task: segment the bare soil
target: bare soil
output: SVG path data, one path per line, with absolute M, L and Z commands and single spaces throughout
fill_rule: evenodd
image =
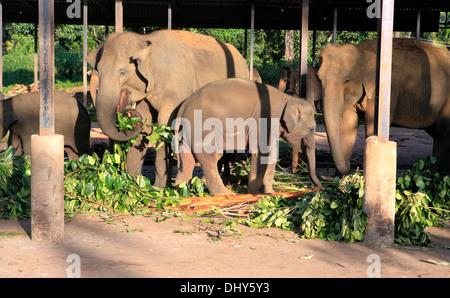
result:
M 95 277 L 206 278 L 265 278 L 320 277 L 367 277 L 375 272 L 373 255 L 379 256 L 380 277 L 450 277 L 450 224 L 442 228 L 435 227 L 427 229 L 432 245 L 426 248 L 398 246 L 386 247 L 370 247 L 362 243 L 347 244 L 327 241 L 302 239 L 297 231 L 283 231 L 274 228 L 256 229 L 239 224 L 231 228 L 223 224 L 227 220 L 222 217 L 199 217 L 187 215 L 162 220 L 161 215 L 143 216 L 117 216 L 113 218 L 99 214 L 81 215 L 66 220 L 64 240 L 56 242 L 39 242 L 30 239 L 30 220 L 13 221 L 0 219 L 0 277 L 67 277 L 74 265 L 73 255 L 79 256 L 80 277 Z M 419 157 L 425 157 L 431 154 L 432 139 L 422 131 L 391 128 L 391 139 L 398 142 L 398 169 L 409 167 Z M 321 175 L 330 175 L 326 165 L 330 160 L 328 145 L 323 127 L 319 126 L 316 133 L 317 145 L 321 157 L 318 161 Z M 364 149 L 364 136 L 362 128 L 359 133 L 354 158 L 355 167 L 361 166 Z M 99 129 L 94 126 L 92 132 L 94 143 L 106 140 Z M 152 173 L 151 165 L 145 165 L 144 173 Z

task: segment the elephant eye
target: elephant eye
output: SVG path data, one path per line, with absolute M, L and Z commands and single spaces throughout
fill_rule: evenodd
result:
M 349 83 L 350 82 L 350 78 L 346 78 L 344 82 L 344 84 Z
M 120 76 L 123 76 L 127 74 L 127 71 L 123 69 L 121 70 L 120 71 Z

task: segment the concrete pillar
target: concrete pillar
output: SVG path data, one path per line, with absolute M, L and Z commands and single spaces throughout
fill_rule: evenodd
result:
M 389 245 L 394 244 L 395 218 L 395 202 L 396 182 L 397 152 L 397 146 L 396 142 L 390 141 L 380 141 L 377 136 L 373 136 L 366 139 L 366 146 L 364 158 L 364 172 L 365 176 L 364 193 L 364 211 L 368 216 L 364 242 L 370 246 Z
M 38 135 L 32 135 L 31 140 L 31 165 L 32 169 L 31 174 L 31 236 L 32 240 L 48 241 L 58 241 L 63 239 L 64 233 L 64 139 L 62 135 L 50 135 L 46 136 Z
M 83 106 L 87 108 L 87 59 L 86 61 L 87 53 L 87 45 L 88 41 L 87 37 L 88 15 L 88 0 L 84 0 L 83 3 Z
M 254 51 L 254 31 L 255 11 L 255 6 L 254 1 L 252 1 L 251 6 L 251 28 L 250 47 L 250 57 L 249 76 L 249 80 L 253 80 L 253 71 Z

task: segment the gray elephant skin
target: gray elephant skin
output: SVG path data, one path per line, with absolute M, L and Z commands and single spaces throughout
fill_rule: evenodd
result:
M 144 155 L 149 144 L 145 137 L 152 132 L 146 125 L 133 131 L 119 131 L 115 124 L 116 113 L 135 107 L 128 115 L 145 118 L 150 122 L 169 125 L 176 113 L 174 112 L 181 102 L 187 98 L 198 89 L 210 82 L 233 77 L 249 78 L 249 72 L 245 59 L 232 45 L 221 42 L 211 37 L 186 31 L 174 30 L 160 30 L 147 35 L 141 35 L 129 32 L 109 35 L 103 45 L 88 54 L 87 61 L 98 72 L 99 82 L 96 103 L 97 119 L 102 130 L 112 139 L 120 141 L 130 140 L 140 134 L 135 143 L 128 153 L 127 162 L 127 171 L 133 174 L 141 173 Z M 163 187 L 171 184 L 171 158 L 169 152 L 170 146 L 164 146 L 157 151 L 155 161 L 156 175 L 154 186 Z
M 423 42 L 407 39 L 395 38 L 393 42 L 391 99 L 390 110 L 390 123 L 402 127 L 414 129 L 424 129 L 433 139 L 433 155 L 437 158 L 437 162 L 431 169 L 445 174 L 450 171 L 450 52 Z M 324 48 L 320 55 L 321 64 L 318 74 L 321 81 L 323 94 L 323 111 L 326 130 L 334 161 L 336 166 L 337 174 L 348 174 L 350 169 L 350 161 L 358 129 L 358 115 L 361 114 L 365 122 L 366 138 L 374 134 L 376 56 L 377 40 L 368 40 L 357 45 L 347 44 L 339 46 L 331 45 Z
M 0 115 L 3 130 L 1 136 L 3 139 L 9 130 L 8 146 L 19 147 L 15 155 L 24 154 L 31 154 L 31 135 L 35 134 L 39 134 L 40 102 L 40 92 L 31 92 L 14 96 L 5 100 L 0 101 Z M 91 154 L 91 149 L 90 128 L 91 124 L 89 115 L 85 108 L 75 98 L 68 94 L 63 92 L 55 91 L 54 95 L 55 111 L 55 133 L 64 136 L 64 148 L 67 155 L 70 159 L 77 159 L 83 154 Z
M 244 79 L 235 78 L 211 82 L 196 92 L 181 105 L 174 125 L 176 138 L 175 143 L 182 142 L 181 146 L 176 150 L 178 158 L 178 173 L 175 185 L 191 180 L 193 167 L 198 161 L 204 171 L 209 194 L 232 194 L 224 185 L 217 169 L 217 161 L 224 151 L 243 150 L 248 149 L 251 154 L 251 169 L 249 176 L 248 189 L 249 193 L 271 193 L 276 161 L 278 157 L 276 148 L 270 147 L 270 141 L 277 141 L 280 136 L 298 150 L 301 150 L 302 141 L 306 148 L 311 179 L 316 186 L 322 188 L 321 184 L 316 175 L 315 168 L 315 132 L 314 107 L 304 99 L 295 98 L 284 93 L 271 86 Z M 249 143 L 253 140 L 253 146 Z M 207 148 L 210 144 L 213 148 Z
M 319 102 L 322 98 L 322 88 L 321 83 L 317 75 L 318 69 L 312 66 L 307 66 L 307 80 L 306 99 L 314 105 L 317 111 L 317 112 L 321 112 L 321 108 Z M 281 73 L 279 82 L 278 89 L 286 93 L 295 97 L 300 97 L 299 84 L 300 76 L 299 72 L 299 68 L 285 67 Z

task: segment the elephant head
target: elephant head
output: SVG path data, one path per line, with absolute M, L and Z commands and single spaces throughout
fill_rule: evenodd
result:
M 320 61 L 321 65 L 318 72 L 318 76 L 322 83 L 323 109 L 324 121 L 331 150 L 338 174 L 345 174 L 349 173 L 350 167 L 350 161 L 356 137 L 358 126 L 358 110 L 362 110 L 361 107 L 367 105 L 367 102 L 373 100 L 375 85 L 375 62 L 376 58 L 375 54 L 363 51 L 355 45 L 347 44 L 341 46 L 329 45 L 322 50 L 320 56 Z
M 142 127 L 138 127 L 134 130 L 130 131 L 120 131 L 116 126 L 116 114 L 121 113 L 134 106 L 146 97 L 146 91 L 148 82 L 137 69 L 136 64 L 136 60 L 132 58 L 140 51 L 148 47 L 150 43 L 145 36 L 129 32 L 121 34 L 113 34 L 109 35 L 104 44 L 89 53 L 86 59 L 91 66 L 98 72 L 98 90 L 96 98 L 96 104 L 97 118 L 100 126 L 107 136 L 115 140 L 122 141 L 126 141 L 135 137 L 141 131 Z M 141 119 L 140 114 L 133 110 L 127 112 L 128 117 L 136 116 Z
M 302 148 L 306 148 L 310 178 L 317 187 L 322 188 L 322 186 L 316 174 L 315 145 L 315 135 L 316 123 L 314 117 L 314 108 L 308 101 L 301 99 L 286 102 L 280 121 L 281 127 L 281 138 L 282 138 L 293 146 L 297 150 L 301 152 Z

